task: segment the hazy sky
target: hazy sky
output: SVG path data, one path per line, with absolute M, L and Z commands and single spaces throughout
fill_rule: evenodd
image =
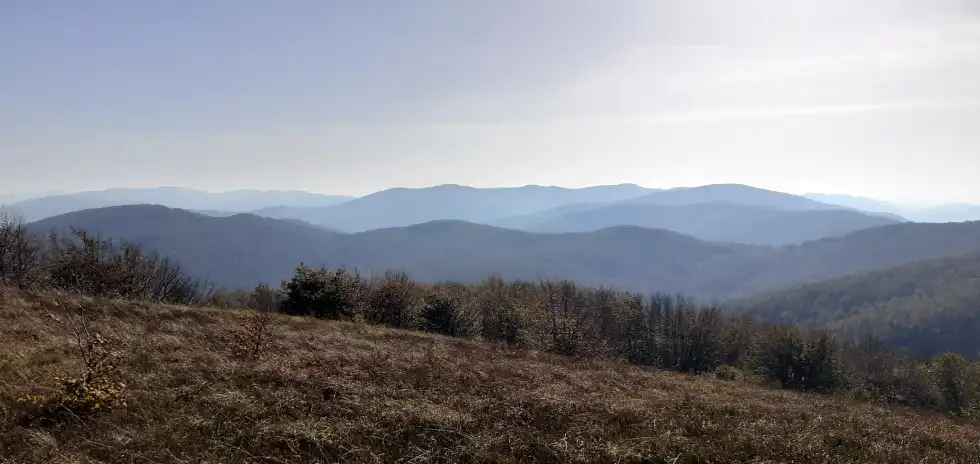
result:
M 242 188 L 297 189 L 357 195 L 389 187 L 456 183 L 483 186 L 543 184 L 574 186 L 628 182 L 654 187 L 734 182 L 798 193 L 815 191 L 866 195 L 901 201 L 980 201 L 980 2 L 919 0 L 804 1 L 512 0 L 212 0 L 134 1 L 6 0 L 0 8 L 0 191 L 76 190 L 126 186 L 180 185 L 215 190 Z

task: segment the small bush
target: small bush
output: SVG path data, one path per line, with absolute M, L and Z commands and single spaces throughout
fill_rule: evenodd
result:
M 245 307 L 259 311 L 274 312 L 279 311 L 281 303 L 281 293 L 277 290 L 265 284 L 259 284 L 247 297 Z
M 246 307 L 250 309 L 240 320 L 233 333 L 233 337 L 236 354 L 247 359 L 259 360 L 273 341 L 275 328 L 273 324 L 272 314 L 279 308 L 277 292 L 265 285 L 259 285 L 246 300 Z
M 126 384 L 107 379 L 99 374 L 90 372 L 82 377 L 69 377 L 59 376 L 55 378 L 60 386 L 59 390 L 55 393 L 47 395 L 28 395 L 22 400 L 30 405 L 28 416 L 30 421 L 41 421 L 56 422 L 73 419 L 87 419 L 101 413 L 105 413 L 117 408 L 125 406 L 122 394 Z
M 101 333 L 93 331 L 90 327 L 80 303 L 75 301 L 65 304 L 58 303 L 66 310 L 67 322 L 75 338 L 79 355 L 84 365 L 84 373 L 80 376 L 55 376 L 60 388 L 55 393 L 44 395 L 35 394 L 26 396 L 20 400 L 28 405 L 27 419 L 31 421 L 54 422 L 73 419 L 87 419 L 126 405 L 122 395 L 126 385 L 113 379 L 118 373 L 118 368 L 114 361 L 110 343 Z
M 732 381 L 739 380 L 743 380 L 745 377 L 745 373 L 740 369 L 736 367 L 729 365 L 721 365 L 716 368 L 714 372 L 714 376 L 718 379 Z

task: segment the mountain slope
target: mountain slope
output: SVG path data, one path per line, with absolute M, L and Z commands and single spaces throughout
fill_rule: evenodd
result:
M 726 310 L 770 321 L 781 321 L 807 325 L 831 327 L 850 337 L 873 334 L 885 340 L 889 345 L 901 347 L 923 356 L 932 356 L 949 350 L 971 356 L 980 354 L 980 300 L 980 253 L 970 253 L 964 255 L 921 261 L 887 269 L 847 276 L 725 303 Z
M 41 232 L 76 225 L 111 236 L 133 239 L 175 258 L 194 272 L 233 286 L 249 286 L 261 281 L 274 283 L 288 276 L 300 261 L 310 264 L 358 268 L 366 272 L 400 268 L 423 280 L 452 280 L 471 282 L 495 273 L 508 278 L 535 279 L 539 277 L 569 278 L 590 285 L 607 285 L 644 292 L 669 290 L 703 298 L 730 298 L 928 259 L 980 250 L 980 223 L 926 224 L 906 223 L 877 227 L 830 239 L 823 239 L 792 246 L 775 247 L 714 243 L 663 230 L 623 226 L 585 233 L 540 234 L 457 221 L 435 221 L 407 227 L 378 229 L 354 234 L 333 233 L 300 223 L 263 218 L 247 214 L 218 218 L 160 207 L 134 206 L 81 211 L 31 224 Z
M 652 190 L 630 184 L 599 186 L 576 189 L 546 186 L 530 186 L 511 188 L 478 188 L 455 185 L 443 185 L 425 188 L 398 188 L 381 191 L 333 207 L 305 209 L 279 209 L 257 213 L 297 219 L 339 230 L 354 232 L 383 228 L 405 226 L 436 220 L 463 220 L 471 222 L 490 223 L 496 219 L 535 212 L 574 203 L 593 202 L 599 203 L 617 201 L 642 195 Z
M 730 203 L 713 202 L 679 206 L 665 206 L 646 204 L 622 204 L 594 207 L 559 215 L 527 227 L 527 230 L 538 232 L 587 232 L 618 225 L 630 225 L 647 228 L 658 228 L 670 230 L 704 240 L 766 245 L 780 245 L 842 235 L 858 230 L 897 223 L 892 220 L 847 210 L 826 210 L 788 211 L 771 208 Z
M 282 205 L 300 207 L 320 207 L 338 204 L 353 199 L 350 197 L 318 194 L 300 191 L 273 191 L 243 190 L 215 193 L 177 187 L 159 187 L 142 189 L 113 189 L 67 194 L 46 196 L 18 202 L 7 205 L 6 209 L 19 212 L 29 221 L 38 220 L 53 216 L 86 209 L 139 204 L 155 204 L 175 208 L 220 212 L 241 212 Z

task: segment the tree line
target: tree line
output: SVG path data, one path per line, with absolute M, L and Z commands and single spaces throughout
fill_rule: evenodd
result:
M 407 274 L 394 271 L 366 278 L 355 271 L 298 265 L 291 278 L 276 286 L 260 285 L 251 291 L 220 291 L 185 274 L 177 264 L 128 242 L 95 237 L 82 229 L 44 237 L 31 234 L 20 220 L 8 216 L 0 220 L 0 284 L 25 289 L 55 289 L 93 296 L 234 308 L 260 308 L 288 315 L 364 322 L 478 340 L 580 358 L 619 359 L 633 364 L 686 373 L 713 375 L 724 379 L 765 384 L 784 389 L 842 395 L 980 418 L 980 364 L 950 352 L 928 359 L 916 358 L 870 337 L 841 344 L 831 330 L 764 323 L 749 317 L 727 315 L 712 305 L 704 305 L 679 295 L 663 294 L 644 295 L 600 287 L 585 287 L 568 280 L 508 281 L 494 275 L 473 286 L 449 282 L 430 284 L 413 281 Z

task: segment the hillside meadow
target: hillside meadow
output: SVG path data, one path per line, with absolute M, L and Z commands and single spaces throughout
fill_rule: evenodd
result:
M 871 405 L 837 397 L 762 388 L 745 383 L 636 367 L 611 361 L 575 359 L 497 345 L 355 323 L 257 313 L 5 291 L 0 301 L 0 462 L 673 462 L 977 462 L 980 458 L 980 426 L 930 413 Z M 87 362 L 104 358 L 98 373 L 104 384 L 91 390 L 105 403 L 80 415 L 67 415 L 24 399 L 64 392 L 57 378 L 85 376 Z M 259 320 L 266 331 L 261 343 L 254 344 Z

